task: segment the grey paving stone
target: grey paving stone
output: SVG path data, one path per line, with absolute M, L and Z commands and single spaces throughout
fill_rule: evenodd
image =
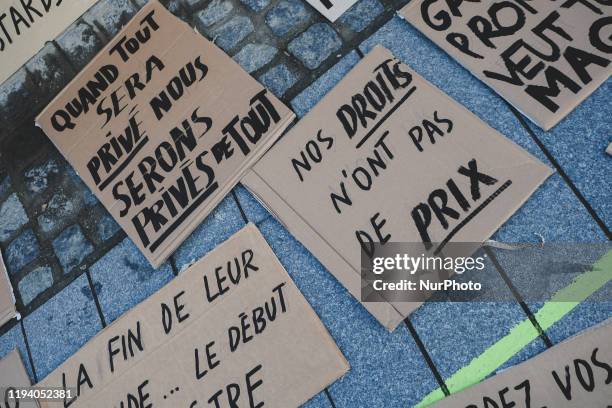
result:
M 73 225 L 62 232 L 58 237 L 54 239 L 52 244 L 54 251 L 60 262 L 65 273 L 69 272 L 76 266 L 80 264 L 83 259 L 93 251 L 93 247 L 83 234 L 79 225 Z
M 95 263 L 90 269 L 97 295 L 107 323 L 112 322 L 125 312 L 155 292 L 172 279 L 173 273 L 170 265 L 166 263 L 156 270 L 152 268 L 150 264 L 130 239 L 126 238 Z
M 84 14 L 82 18 L 88 23 L 93 26 L 97 24 L 110 36 L 114 36 L 131 18 L 136 12 L 136 10 L 129 0 L 102 0 L 97 3 Z
M 197 13 L 194 18 L 196 25 L 202 32 L 207 30 L 205 29 L 211 26 L 220 21 L 228 15 L 233 9 L 233 5 L 230 1 L 224 0 L 213 0 L 205 9 Z
M 26 113 L 23 108 L 30 99 L 32 95 L 26 85 L 27 79 L 26 71 L 23 66 L 4 82 L 5 83 L 0 84 L 0 118 L 4 123 L 9 124 L 13 123 L 18 118 L 24 116 Z
M 69 224 L 81 210 L 84 206 L 82 198 L 80 194 L 72 194 L 68 195 L 63 191 L 59 191 L 51 197 L 44 211 L 37 219 L 40 229 L 44 235 L 51 236 Z
M 96 230 L 97 234 L 97 238 L 101 241 L 106 241 L 119 231 L 121 228 L 116 222 L 113 217 L 108 214 L 104 214 L 97 224 L 97 228 Z
M 174 254 L 175 264 L 179 271 L 185 270 L 185 268 L 205 255 L 240 229 L 246 225 L 242 218 L 236 203 L 232 196 L 228 195 L 213 211 L 179 247 Z
M 24 319 L 24 325 L 38 377 L 42 379 L 72 355 L 102 328 L 86 275 L 84 273 Z
M 98 203 L 98 200 L 90 189 L 86 185 L 80 177 L 74 170 L 73 166 L 67 166 L 66 172 L 72 182 L 79 191 L 85 205 L 89 207 L 94 205 Z
M 348 72 L 358 63 L 360 59 L 358 55 L 355 51 L 351 51 L 338 62 L 293 99 L 291 103 L 292 108 L 296 115 L 301 118 L 321 100 Z
M 356 32 L 361 32 L 379 15 L 384 11 L 383 5 L 377 0 L 361 0 L 355 4 L 340 17 L 339 22 L 346 25 Z
M 82 68 L 99 52 L 103 45 L 102 41 L 97 36 L 91 25 L 81 21 L 78 21 L 61 34 L 56 40 L 61 49 L 64 51 L 74 66 L 78 68 Z
M 288 89 L 292 87 L 298 81 L 298 76 L 291 71 L 285 64 L 279 64 L 269 69 L 269 70 L 259 77 L 259 81 L 270 90 L 278 97 L 282 97 Z
M 0 176 L 0 199 L 4 198 L 5 196 L 9 194 L 12 188 L 12 185 L 10 176 L 6 175 L 7 176 Z
M 248 7 L 255 12 L 258 12 L 264 9 L 270 2 L 270 0 L 239 0 Z
M 52 159 L 42 164 L 28 170 L 24 174 L 25 183 L 28 191 L 34 195 L 36 195 L 46 190 L 49 184 L 50 179 L 54 179 L 60 172 L 61 168 L 57 160 Z
M 233 58 L 241 67 L 249 73 L 251 73 L 266 65 L 274 58 L 278 51 L 276 48 L 267 44 L 246 44 Z
M 331 26 L 325 23 L 316 23 L 299 35 L 289 43 L 287 49 L 309 69 L 315 69 L 335 52 L 341 48 L 342 42 L 337 33 L 333 30 Z
M 46 265 L 35 268 L 19 281 L 18 288 L 23 304 L 27 305 L 45 290 L 52 286 L 53 282 L 53 270 L 48 266 Z
M 10 237 L 24 225 L 28 223 L 29 219 L 21 202 L 15 193 L 12 193 L 0 206 L 0 241 L 3 242 L 7 241 Z
M 36 88 L 36 100 L 45 103 L 54 97 L 69 81 L 73 74 L 67 64 L 60 55 L 54 44 L 49 42 L 33 57 L 25 64 L 27 69 L 31 74 Z
M 36 237 L 31 229 L 28 229 L 23 232 L 14 240 L 8 245 L 6 252 L 6 259 L 8 271 L 14 274 L 20 270 L 29 263 L 38 257 L 40 250 L 37 238 Z
M 294 29 L 306 23 L 311 18 L 312 14 L 306 7 L 302 1 L 298 0 L 281 0 L 280 2 L 270 9 L 265 18 L 266 23 L 275 35 L 281 38 Z
M 10 329 L 7 332 L 0 336 L 0 358 L 5 357 L 10 352 L 16 348 L 19 352 L 22 360 L 32 382 L 34 382 L 34 377 L 32 367 L 29 360 L 25 343 L 19 322 Z
M 246 16 L 236 16 L 219 27 L 212 32 L 212 37 L 217 45 L 227 52 L 231 51 L 236 45 L 254 31 L 254 26 L 250 19 Z

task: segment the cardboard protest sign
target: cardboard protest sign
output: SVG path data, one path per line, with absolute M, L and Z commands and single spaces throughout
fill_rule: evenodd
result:
M 11 284 L 1 254 L 0 255 L 0 327 L 2 325 L 16 316 L 15 300 Z
M 304 118 L 263 157 L 242 181 L 356 298 L 360 299 L 360 248 L 371 252 L 375 242 L 440 243 L 440 248 L 450 241 L 479 243 L 489 238 L 552 172 L 546 166 L 498 133 L 422 78 L 382 47 L 376 47 Z M 368 303 L 363 304 L 387 329 L 394 329 L 418 304 L 412 303 Z
M 234 186 L 243 174 L 269 147 L 293 119 L 293 113 L 235 63 L 229 56 L 170 13 L 159 2 L 148 2 L 116 37 L 38 116 L 37 123 L 45 132 L 153 265 L 158 267 Z
M 307 0 L 309 4 L 319 12 L 330 21 L 334 22 L 346 11 L 354 4 L 358 1 L 356 0 Z
M 442 0 L 412 1 L 400 11 L 401 15 L 460 63 L 543 129 L 548 130 L 554 126 L 609 77 L 612 72 L 612 44 L 610 37 L 612 30 L 612 3 L 604 0 L 587 0 L 535 1 L 531 0 L 499 1 L 474 0 L 454 2 Z
M 7 79 L 33 56 L 42 49 L 46 42 L 52 40 L 61 33 L 96 2 L 96 0 L 0 0 L 0 61 L 0 84 Z
M 18 350 L 12 350 L 9 354 L 0 360 L 0 389 L 2 393 L 0 401 L 0 407 L 13 408 L 11 407 L 24 408 L 38 408 L 39 406 L 33 399 L 17 399 L 15 394 L 18 390 L 22 392 L 27 391 L 31 384 L 19 354 Z
M 42 387 L 74 388 L 78 397 L 54 404 L 43 402 L 41 407 L 109 407 L 138 408 L 163 406 L 199 408 L 206 407 L 295 407 L 305 402 L 348 371 L 348 364 L 321 322 L 297 288 L 255 226 L 251 223 L 152 296 L 120 318 L 87 343 L 84 347 L 38 385 Z
M 454 394 L 431 406 L 433 408 L 492 408 L 513 407 L 518 408 L 539 407 L 591 407 L 607 408 L 612 402 L 612 322 L 608 321 L 604 324 L 586 331 L 536 356 L 460 393 Z

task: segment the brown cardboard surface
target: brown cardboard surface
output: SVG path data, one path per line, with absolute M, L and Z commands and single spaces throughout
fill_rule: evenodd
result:
M 15 300 L 8 274 L 1 255 L 0 253 L 0 326 L 16 316 Z
M 74 21 L 93 5 L 98 0 L 65 0 L 59 1 L 33 0 L 29 1 L 15 0 L 0 0 L 0 16 L 4 16 L 0 33 L 0 84 L 6 80 L 33 56 L 42 49 L 46 42 L 52 40 L 61 33 Z
M 608 320 L 605 324 L 598 326 L 555 346 L 539 355 L 504 371 L 497 375 L 459 393 L 454 394 L 431 406 L 433 408 L 460 408 L 513 407 L 517 408 L 538 407 L 573 407 L 604 408 L 609 407 L 612 401 L 612 321 Z
M 31 384 L 17 349 L 13 350 L 6 356 L 0 360 L 0 388 L 3 392 L 0 406 L 4 407 L 5 399 L 8 397 L 6 393 L 10 389 L 14 390 L 19 389 L 27 389 Z M 15 400 L 9 398 L 10 403 L 7 407 L 17 406 L 20 408 L 38 408 L 38 404 L 34 401 L 20 400 L 19 405 L 15 405 Z
M 554 1 L 542 1 L 524 0 L 495 2 L 479 0 L 452 2 L 441 0 L 412 1 L 400 11 L 401 15 L 476 76 L 492 88 L 544 130 L 552 128 L 612 74 L 612 46 L 609 38 L 612 28 L 612 3 L 598 0 L 576 1 L 572 0 Z
M 513 214 L 539 185 L 551 174 L 551 170 L 416 74 L 384 48 L 376 47 L 304 118 L 259 161 L 242 181 L 357 299 L 361 294 L 359 236 L 366 245 L 371 241 L 408 242 L 432 241 L 483 242 Z M 419 303 L 383 303 L 363 304 L 386 328 L 393 330 Z M 427 202 L 441 200 L 443 194 L 455 214 L 445 216 L 446 225 L 439 221 Z M 424 220 L 426 210 L 431 221 L 425 231 L 419 231 L 414 213 Z M 462 207 L 449 189 L 453 182 L 466 200 Z M 476 171 L 492 177 L 483 183 L 484 177 L 473 185 L 468 173 L 475 175 Z M 358 118 L 354 107 L 366 113 L 362 121 Z
M 193 408 L 215 406 L 214 398 L 218 398 L 221 406 L 228 406 L 227 395 L 239 396 L 236 406 L 251 406 L 264 402 L 266 407 L 295 407 L 305 402 L 348 371 L 349 366 L 325 328 L 275 256 L 256 227 L 249 224 L 148 299 L 121 317 L 96 336 L 38 385 L 42 387 L 75 387 L 80 396 L 69 404 L 71 408 L 120 406 L 120 402 L 146 394 L 146 402 L 130 406 L 179 407 Z M 42 403 L 42 407 L 63 407 L 62 403 Z M 237 347 L 232 351 L 236 338 L 240 338 Z
M 243 174 L 269 147 L 293 119 L 293 113 L 218 48 L 170 13 L 159 2 L 150 2 L 138 12 L 130 22 L 66 88 L 38 115 L 37 122 L 130 237 L 154 266 L 159 266 L 234 186 Z

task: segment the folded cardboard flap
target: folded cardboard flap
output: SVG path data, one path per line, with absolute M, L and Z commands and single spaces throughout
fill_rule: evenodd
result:
M 454 5 L 441 1 L 418 2 L 413 0 L 400 11 L 400 15 L 428 37 L 471 72 L 544 130 L 548 130 L 554 126 L 603 83 L 612 73 L 612 49 L 607 38 L 611 22 L 612 3 L 602 1 L 592 2 L 568 1 L 561 5 L 550 1 L 512 2 L 464 1 Z
M 117 35 L 36 118 L 37 125 L 43 130 L 154 267 L 158 267 L 204 219 L 291 123 L 294 114 L 225 53 L 155 1 L 149 1 Z
M 8 408 L 13 406 L 21 408 L 39 408 L 38 402 L 30 398 L 24 399 L 15 399 L 11 393 L 20 390 L 26 390 L 30 388 L 31 383 L 22 361 L 18 350 L 15 349 L 10 352 L 4 358 L 0 359 L 0 389 L 2 393 L 0 401 L 0 406 L 4 407 L 5 402 Z
M 152 296 L 112 323 L 40 383 L 41 387 L 74 388 L 78 396 L 69 402 L 71 408 L 120 406 L 121 402 L 139 401 L 137 406 L 182 406 L 195 408 L 213 405 L 228 406 L 230 400 L 239 406 L 265 403 L 265 407 L 296 407 L 311 398 L 348 371 L 348 363 L 323 325 L 284 269 L 256 227 L 249 224 Z M 54 403 L 43 402 L 42 407 L 55 407 Z
M 18 315 L 15 307 L 15 299 L 13 291 L 1 253 L 0 254 L 0 327 Z
M 612 401 L 612 326 L 612 319 L 603 324 L 589 329 L 549 349 L 537 356 L 504 371 L 497 375 L 463 391 L 452 395 L 431 406 L 432 408 L 461 407 L 481 408 L 514 406 L 518 408 L 529 407 L 608 407 Z
M 299 122 L 255 165 L 242 181 L 289 230 L 357 299 L 361 298 L 360 250 L 369 251 L 374 242 L 484 242 L 509 218 L 552 172 L 548 167 L 487 125 L 398 60 L 387 49 L 377 46 L 363 59 Z M 392 330 L 421 303 L 368 302 L 363 304 L 387 329 Z M 437 202 L 444 202 L 444 211 L 436 207 Z

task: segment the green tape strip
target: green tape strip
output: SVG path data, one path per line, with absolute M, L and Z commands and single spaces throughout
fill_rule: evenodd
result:
M 513 328 L 508 334 L 490 347 L 464 367 L 459 370 L 445 381 L 450 393 L 456 393 L 481 381 L 511 358 L 538 337 L 538 332 L 528 318 Z M 592 270 L 584 273 L 579 276 L 568 286 L 560 290 L 535 313 L 536 318 L 543 330 L 546 330 L 570 312 L 583 301 L 612 279 L 612 250 L 594 264 Z M 444 398 L 444 394 L 439 387 L 426 396 L 416 407 L 419 408 L 426 407 Z

